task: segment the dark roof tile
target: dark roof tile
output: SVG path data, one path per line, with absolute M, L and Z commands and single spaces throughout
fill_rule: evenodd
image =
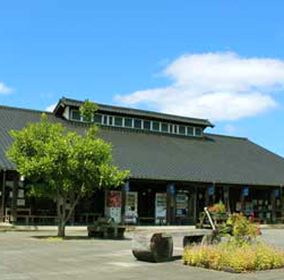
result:
M 131 169 L 131 178 L 175 181 L 212 182 L 221 183 L 251 185 L 265 185 L 278 186 L 284 184 L 284 159 L 244 138 L 231 137 L 209 134 L 205 134 L 205 138 L 201 139 L 179 136 L 154 133 L 139 132 L 130 129 L 116 128 L 101 128 L 99 134 L 103 139 L 113 144 L 113 153 L 114 161 L 121 169 Z M 14 165 L 7 159 L 5 153 L 12 141 L 9 130 L 14 129 L 20 129 L 25 126 L 30 122 L 36 122 L 40 121 L 41 115 L 41 111 L 25 110 L 0 106 L 0 167 L 7 169 L 15 169 Z M 58 118 L 51 114 L 48 114 L 48 118 L 53 122 L 60 122 L 69 129 L 81 134 L 85 132 L 86 126 L 73 123 Z

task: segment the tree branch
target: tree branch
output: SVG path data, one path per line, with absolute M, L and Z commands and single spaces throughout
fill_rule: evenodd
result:
M 66 224 L 70 218 L 74 211 L 74 210 L 78 203 L 80 198 L 80 195 L 78 195 L 69 212 L 66 218 L 65 220 L 64 218 L 64 224 Z

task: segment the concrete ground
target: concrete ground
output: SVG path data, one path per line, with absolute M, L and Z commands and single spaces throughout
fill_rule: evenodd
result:
M 55 235 L 55 232 L 43 232 L 0 232 L 0 280 L 36 279 L 45 280 L 50 279 L 54 280 L 75 279 L 85 280 L 86 279 L 104 280 L 113 279 L 133 279 L 137 280 L 152 279 L 164 279 L 187 280 L 200 279 L 205 280 L 240 279 L 244 280 L 248 279 L 269 280 L 275 279 L 280 280 L 284 279 L 284 270 L 280 270 L 243 274 L 236 274 L 221 272 L 198 268 L 191 267 L 183 265 L 180 259 L 170 262 L 157 264 L 137 261 L 132 255 L 131 250 L 131 233 L 126 234 L 129 239 L 123 240 L 110 240 L 88 239 L 84 231 L 77 232 L 73 231 L 69 234 L 70 239 L 62 241 L 42 239 L 41 236 Z M 275 245 L 284 248 L 284 230 L 274 230 L 264 230 L 262 238 Z M 182 254 L 181 244 L 176 244 L 175 254 Z

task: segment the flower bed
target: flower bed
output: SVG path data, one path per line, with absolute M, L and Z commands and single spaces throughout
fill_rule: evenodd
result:
M 240 241 L 234 238 L 224 243 L 220 243 L 216 245 L 206 245 L 208 246 L 197 245 L 186 248 L 183 257 L 184 264 L 212 269 L 239 273 L 244 272 L 273 269 L 280 268 L 284 268 L 284 253 L 277 249 L 261 242 L 256 242 Z

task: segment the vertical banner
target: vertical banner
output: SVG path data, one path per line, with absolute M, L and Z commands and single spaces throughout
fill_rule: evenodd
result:
M 170 187 L 169 188 L 168 191 L 169 189 L 169 194 L 172 196 L 176 195 L 175 194 L 175 186 L 176 185 L 172 184 L 168 186 Z
M 130 188 L 129 181 L 127 181 L 124 186 L 125 190 L 126 193 L 130 191 Z
M 275 198 L 279 198 L 280 196 L 280 189 L 279 188 L 275 188 L 274 192 L 275 196 Z
M 119 191 L 107 191 L 106 193 L 107 197 L 106 202 L 105 215 L 112 218 L 116 223 L 120 223 L 121 221 L 121 192 Z
M 249 187 L 248 186 L 244 186 L 242 190 L 242 195 L 245 197 L 249 196 Z
M 208 194 L 209 196 L 213 196 L 215 193 L 215 189 L 214 185 L 212 185 L 208 187 Z

